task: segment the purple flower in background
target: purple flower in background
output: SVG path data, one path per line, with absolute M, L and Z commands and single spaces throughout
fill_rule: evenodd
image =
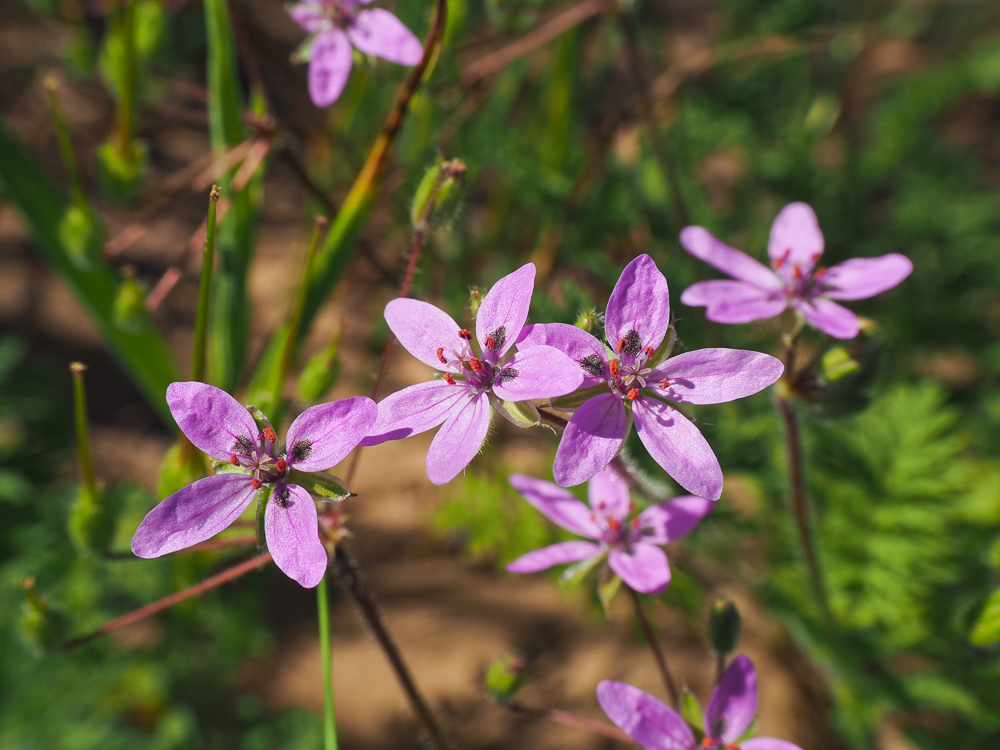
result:
M 306 43 L 302 56 L 310 60 L 308 77 L 310 94 L 314 104 L 320 107 L 328 106 L 337 100 L 344 88 L 352 66 L 352 46 L 361 52 L 403 65 L 417 65 L 424 55 L 421 42 L 396 16 L 384 9 L 359 10 L 359 6 L 372 0 L 308 0 L 289 7 L 289 13 L 296 22 L 312 35 Z
M 772 268 L 767 267 L 740 251 L 726 245 L 700 226 L 688 226 L 681 232 L 680 241 L 688 252 L 736 279 L 698 282 L 684 291 L 680 300 L 688 306 L 705 306 L 708 319 L 720 323 L 743 323 L 777 316 L 791 305 L 816 327 L 834 337 L 848 340 L 859 333 L 859 320 L 855 314 L 832 300 L 857 300 L 871 297 L 896 286 L 910 274 L 913 267 L 911 261 L 903 255 L 894 253 L 875 258 L 855 258 L 830 268 L 816 265 L 824 252 L 824 239 L 813 210 L 806 203 L 792 203 L 783 209 L 772 225 L 768 249 Z
M 657 594 L 667 587 L 671 577 L 667 556 L 659 546 L 686 536 L 714 504 L 703 498 L 691 496 L 678 497 L 670 502 L 649 507 L 629 519 L 634 508 L 625 478 L 609 467 L 591 478 L 588 487 L 590 508 L 567 491 L 549 482 L 518 474 L 510 476 L 509 482 L 528 502 L 553 522 L 567 530 L 593 540 L 562 542 L 529 552 L 510 563 L 506 570 L 515 573 L 533 573 L 560 564 L 577 562 L 607 554 L 609 567 L 632 589 L 642 593 Z
M 570 393 L 581 385 L 583 376 L 578 365 L 561 351 L 542 345 L 505 357 L 515 343 L 528 315 L 536 267 L 529 263 L 498 281 L 484 298 L 477 312 L 475 342 L 471 332 L 461 328 L 448 314 L 428 303 L 406 298 L 393 299 L 385 308 L 385 320 L 401 344 L 420 361 L 444 373 L 443 378 L 405 388 L 379 402 L 377 422 L 362 445 L 374 445 L 427 431 L 443 423 L 428 451 L 426 462 L 428 477 L 433 484 L 445 484 L 459 474 L 478 452 L 490 429 L 493 407 L 497 401 L 516 402 L 550 398 Z
M 658 363 L 655 356 L 671 324 L 667 281 L 648 255 L 640 255 L 625 268 L 609 299 L 605 317 L 605 332 L 610 348 L 578 327 L 559 323 L 527 326 L 518 341 L 519 350 L 530 352 L 533 346 L 546 345 L 562 350 L 574 360 L 584 375 L 583 387 L 605 386 L 608 390 L 585 401 L 573 414 L 562 436 L 552 470 L 559 486 L 578 485 L 596 474 L 618 454 L 633 421 L 640 439 L 655 461 L 689 493 L 716 501 L 720 497 L 723 479 L 718 460 L 696 426 L 672 404 L 715 404 L 745 397 L 772 385 L 780 376 L 784 367 L 777 358 L 757 352 L 721 348 L 690 351 Z
M 756 714 L 758 693 L 756 671 L 749 657 L 741 655 L 733 660 L 712 695 L 704 715 L 704 727 L 705 737 L 700 745 L 696 743 L 692 730 L 677 712 L 653 696 L 631 685 L 614 681 L 602 681 L 597 688 L 597 696 L 602 708 L 611 720 L 642 747 L 648 750 L 694 750 L 699 747 L 706 750 L 802 750 L 799 746 L 787 741 L 765 737 L 759 737 L 738 741 L 750 726 Z
M 240 517 L 263 486 L 274 488 L 265 512 L 265 534 L 269 550 L 280 570 L 308 589 L 317 585 L 325 573 L 328 556 L 319 538 L 317 510 L 310 494 L 303 488 L 287 481 L 291 471 L 322 472 L 341 462 L 367 432 L 378 416 L 375 403 L 368 398 L 356 397 L 310 407 L 297 417 L 287 431 L 287 449 L 278 443 L 274 430 L 266 425 L 262 431 L 248 409 L 223 390 L 200 382 L 175 382 L 167 388 L 167 403 L 180 429 L 197 448 L 217 460 L 233 464 L 234 470 L 201 479 L 170 495 L 149 512 L 132 538 L 132 551 L 141 558 L 154 558 L 195 545 L 219 533 Z

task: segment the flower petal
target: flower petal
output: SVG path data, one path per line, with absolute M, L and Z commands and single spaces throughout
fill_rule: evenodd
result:
M 435 306 L 422 301 L 406 298 L 399 298 L 389 302 L 386 306 L 384 316 L 392 332 L 404 347 L 415 357 L 425 364 L 439 370 L 447 369 L 446 364 L 441 362 L 437 353 L 439 349 L 443 349 L 442 354 L 449 362 L 457 361 L 453 352 L 461 352 L 468 344 L 458 335 L 461 328 L 448 314 Z
M 631 503 L 628 482 L 620 473 L 609 465 L 600 470 L 588 481 L 588 496 L 590 507 L 595 511 L 599 512 L 606 518 L 613 518 L 621 522 L 629 514 Z
M 420 40 L 394 15 L 385 9 L 373 9 L 359 12 L 346 32 L 353 46 L 363 53 L 375 56 L 402 65 L 417 65 L 423 57 L 423 49 Z
M 619 451 L 624 440 L 627 423 L 627 415 L 619 397 L 611 393 L 592 397 L 582 404 L 571 417 L 563 434 L 554 461 L 553 470 L 556 483 L 564 487 L 577 485 L 587 480 L 607 465 Z
M 683 229 L 680 234 L 680 243 L 691 254 L 735 279 L 747 282 L 763 289 L 781 291 L 784 285 L 782 279 L 769 268 L 750 256 L 725 244 L 716 238 L 705 228 L 698 226 L 690 226 Z
M 636 429 L 640 439 L 654 460 L 682 487 L 693 494 L 716 501 L 721 495 L 723 477 L 720 465 L 711 448 L 696 426 L 681 414 L 660 401 L 647 397 L 634 401 L 633 412 Z
M 287 431 L 287 461 L 289 466 L 307 472 L 324 471 L 340 463 L 369 432 L 377 420 L 378 408 L 371 399 L 364 397 L 352 397 L 311 407 L 302 412 L 293 422 Z
M 780 378 L 784 368 L 782 362 L 773 356 L 753 351 L 734 349 L 714 348 L 686 352 L 665 361 L 649 375 L 650 384 L 661 395 L 671 400 L 689 404 L 711 404 L 727 402 L 754 394 L 770 386 Z M 656 384 L 665 379 L 669 381 L 665 389 Z
M 237 451 L 239 439 L 247 439 L 256 444 L 259 429 L 246 407 L 230 395 L 217 387 L 194 381 L 172 383 L 167 388 L 166 399 L 172 415 L 182 431 L 199 450 L 218 460 L 228 460 Z
M 314 104 L 319 107 L 329 106 L 339 98 L 346 84 L 352 65 L 352 50 L 346 34 L 340 29 L 334 28 L 322 32 L 314 39 L 311 49 L 312 53 L 308 73 L 308 82 L 310 95 Z
M 426 464 L 428 477 L 433 484 L 441 485 L 450 481 L 464 469 L 479 451 L 488 433 L 493 413 L 486 393 L 475 396 L 449 417 L 435 436 L 427 453 Z
M 792 303 L 812 325 L 835 338 L 844 339 L 850 339 L 856 337 L 860 330 L 860 323 L 856 315 L 846 308 L 830 300 L 820 297 L 807 300 L 793 300 Z
M 614 348 L 634 330 L 638 335 L 638 351 L 646 347 L 651 347 L 655 350 L 662 342 L 669 325 L 669 298 L 667 281 L 650 256 L 643 254 L 631 261 L 623 271 L 613 290 L 606 309 L 605 328 L 607 339 Z M 623 361 L 630 364 L 634 356 L 622 351 Z
M 695 750 L 695 741 L 692 731 L 678 713 L 653 696 L 633 686 L 620 682 L 604 680 L 597 687 L 597 697 L 602 708 L 611 720 L 641 746 L 647 750 Z
M 525 500 L 550 520 L 568 531 L 590 538 L 598 538 L 602 532 L 593 519 L 590 509 L 570 492 L 552 483 L 521 474 L 513 474 L 508 479 L 510 485 L 522 495 Z
M 905 256 L 894 253 L 875 258 L 855 258 L 829 268 L 822 278 L 823 296 L 833 299 L 844 300 L 853 300 L 869 298 L 896 286 L 909 276 L 913 269 L 913 263 Z
M 513 345 L 519 336 L 528 315 L 536 270 L 533 263 L 527 263 L 516 271 L 498 280 L 489 291 L 481 304 L 476 316 L 476 337 L 483 349 L 485 358 L 494 364 Z M 492 336 L 496 345 L 491 350 L 487 345 L 487 339 Z
M 526 553 L 507 565 L 506 570 L 512 573 L 534 573 L 557 565 L 577 562 L 594 556 L 601 553 L 601 546 L 593 542 L 577 541 L 569 541 L 551 545 Z
M 757 737 L 739 743 L 741 750 L 803 750 L 799 745 L 783 740 L 766 737 Z
M 314 33 L 330 26 L 330 21 L 323 5 L 319 3 L 311 2 L 302 2 L 294 5 L 288 8 L 289 15 L 306 31 L 310 33 Z
M 807 276 L 824 252 L 824 238 L 813 210 L 808 204 L 798 202 L 787 205 L 776 218 L 771 229 L 768 249 L 769 257 L 781 266 L 776 266 L 780 274 L 787 280 L 791 279 L 794 267 L 799 266 L 803 276 Z
M 579 388 L 583 380 L 583 373 L 577 363 L 564 353 L 550 346 L 536 346 L 518 352 L 500 369 L 492 386 L 493 393 L 499 398 L 509 401 L 520 401 L 552 398 L 570 393 Z
M 464 381 L 457 381 L 453 386 L 440 379 L 407 387 L 390 395 L 378 403 L 378 416 L 368 435 L 359 444 L 367 446 L 378 445 L 389 440 L 400 439 L 429 430 L 443 423 L 451 413 L 461 408 L 464 402 L 474 394 L 471 386 Z
M 132 551 L 140 558 L 154 558 L 189 547 L 210 538 L 233 523 L 249 505 L 255 494 L 249 475 L 232 473 L 209 476 L 184 487 L 166 498 L 150 511 L 139 526 L 131 542 Z
M 609 376 L 606 350 L 602 342 L 577 326 L 560 323 L 536 324 L 525 326 L 516 342 L 520 353 L 531 347 L 544 345 L 553 347 L 566 354 L 578 364 L 584 376 L 582 387 L 591 387 L 606 381 Z
M 739 739 L 751 724 L 756 713 L 758 692 L 756 671 L 751 660 L 746 655 L 738 655 L 726 670 L 714 691 L 705 710 L 704 725 L 706 733 L 718 742 L 731 743 Z
M 787 305 L 787 299 L 783 291 L 771 291 L 743 281 L 714 280 L 695 283 L 681 294 L 681 303 L 690 306 L 706 306 L 706 318 L 714 322 L 728 324 L 738 324 L 775 317 L 783 312 Z
M 277 566 L 288 576 L 306 588 L 314 588 L 320 581 L 326 572 L 328 561 L 327 552 L 319 538 L 318 517 L 315 503 L 307 491 L 301 487 L 289 484 L 277 486 L 265 510 L 265 533 L 267 544 Z M 279 495 L 283 490 L 288 492 L 285 502 L 279 501 Z
M 641 540 L 653 544 L 666 544 L 687 535 L 715 505 L 712 501 L 705 498 L 688 495 L 679 497 L 667 503 L 651 506 L 643 510 L 639 515 Z
M 671 574 L 667 557 L 663 550 L 653 544 L 637 543 L 628 552 L 623 549 L 611 549 L 608 561 L 611 568 L 626 584 L 635 591 L 648 594 L 656 594 L 662 592 L 670 582 Z

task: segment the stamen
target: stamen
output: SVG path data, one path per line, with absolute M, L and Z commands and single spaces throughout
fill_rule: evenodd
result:
M 819 280 L 826 274 L 827 270 L 826 266 L 819 266 L 814 273 L 814 279 Z
M 649 346 L 646 346 L 643 351 L 647 359 L 651 358 L 653 356 L 654 352 L 653 348 Z
M 709 737 L 704 737 L 701 742 L 703 747 L 710 748 L 714 746 L 714 741 Z
M 633 388 L 627 392 L 627 398 L 631 401 L 635 401 L 639 397 L 640 393 L 640 388 Z
M 487 336 L 485 343 L 485 348 L 491 351 L 493 351 L 496 345 L 495 340 L 492 336 Z
M 288 459 L 294 462 L 300 462 L 306 460 L 310 455 L 312 451 L 312 441 L 304 438 L 297 441 L 291 448 L 288 453 Z
M 660 390 L 666 390 L 670 385 L 671 384 L 669 378 L 665 378 L 660 381 Z
M 620 528 L 620 523 L 618 519 L 614 518 L 610 518 L 608 521 L 609 528 L 613 531 L 618 531 Z
M 473 372 L 478 373 L 482 372 L 484 368 L 482 361 L 474 357 L 469 359 L 469 365 Z
M 285 487 L 281 487 L 274 493 L 274 500 L 280 508 L 287 508 L 290 500 L 290 491 Z
M 235 466 L 239 466 L 239 460 L 236 454 L 232 454 L 230 460 L 231 463 Z
M 619 376 L 620 370 L 620 365 L 618 360 L 612 359 L 609 363 L 609 367 L 611 375 L 616 378 Z
M 793 267 L 793 278 L 796 280 L 801 280 L 803 275 L 801 268 L 798 264 Z
M 458 336 L 464 340 L 471 341 L 472 335 L 470 331 L 466 329 L 459 329 Z
M 590 354 L 578 361 L 582 369 L 589 374 L 598 377 L 602 376 L 604 372 L 604 363 L 598 355 L 594 354 Z
M 287 463 L 285 457 L 279 457 L 276 463 L 276 468 L 278 471 L 283 473 L 287 468 Z
M 486 348 L 492 351 L 496 351 L 504 346 L 506 339 L 506 327 L 502 325 L 499 327 L 488 336 L 485 343 Z
M 266 427 L 263 432 L 264 437 L 269 441 L 273 443 L 276 442 L 276 434 L 274 429 L 270 427 Z
M 518 370 L 511 368 L 506 368 L 500 372 L 499 376 L 496 378 L 496 382 L 501 383 L 505 383 L 514 379 L 518 376 L 519 372 Z
M 436 355 L 438 360 L 443 364 L 447 364 L 448 360 L 443 356 L 444 348 L 443 347 L 436 349 Z
M 625 338 L 619 341 L 618 348 L 618 353 L 621 354 L 623 350 L 625 354 L 634 357 L 642 350 L 641 338 L 638 332 L 633 329 L 626 334 Z
M 450 385 L 454 385 L 457 383 L 456 382 L 453 376 L 449 373 L 445 373 L 444 378 L 446 382 Z
M 623 339 L 625 338 L 619 339 L 616 349 L 617 353 L 620 355 L 625 344 L 625 339 Z
M 263 483 L 256 477 L 251 478 L 251 484 L 254 490 L 258 490 L 262 487 Z

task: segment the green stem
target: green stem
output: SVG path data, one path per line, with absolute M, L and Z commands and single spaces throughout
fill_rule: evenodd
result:
M 331 634 L 329 618 L 329 610 L 327 584 L 327 577 L 325 575 L 317 587 L 317 595 L 321 657 L 323 668 L 324 692 L 324 750 L 337 750 L 337 742 L 333 695 Z
M 58 82 L 54 76 L 48 76 L 45 81 L 45 86 L 48 92 L 56 131 L 59 150 L 69 181 L 74 204 L 81 207 L 86 205 L 81 183 L 79 169 L 62 106 L 58 94 Z
M 84 384 L 84 373 L 87 369 L 86 365 L 75 361 L 69 366 L 74 379 L 74 406 L 80 468 L 83 483 L 89 497 L 96 502 L 99 495 L 90 444 L 86 399 Z
M 134 129 L 135 112 L 134 112 L 136 60 L 135 45 L 135 15 L 136 1 L 132 0 L 124 10 L 121 29 L 125 56 L 122 79 L 117 104 L 116 118 L 117 122 L 116 135 L 116 144 L 120 158 L 125 162 L 131 162 L 136 155 L 132 144 Z
M 209 319 L 216 239 L 217 217 L 217 206 L 220 194 L 218 185 L 213 185 L 211 192 L 206 227 L 206 241 L 203 256 L 197 308 L 191 366 L 191 380 L 204 382 L 205 378 L 206 344 Z

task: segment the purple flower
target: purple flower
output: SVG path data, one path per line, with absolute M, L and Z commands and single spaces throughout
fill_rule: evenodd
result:
M 680 300 L 688 306 L 707 306 L 707 319 L 721 323 L 743 323 L 777 316 L 791 305 L 816 327 L 834 337 L 848 340 L 859 333 L 859 320 L 853 312 L 832 301 L 865 299 L 895 287 L 911 273 L 913 266 L 907 257 L 894 253 L 875 258 L 855 258 L 827 269 L 816 265 L 824 251 L 824 239 L 813 210 L 806 203 L 792 203 L 784 208 L 772 224 L 768 249 L 772 270 L 740 251 L 727 246 L 702 227 L 690 225 L 681 232 L 680 241 L 688 252 L 736 279 L 699 282 L 684 291 Z
M 779 359 L 757 352 L 721 348 L 692 351 L 657 363 L 657 352 L 669 328 L 670 316 L 667 282 L 649 255 L 640 255 L 625 268 L 609 299 L 605 317 L 605 332 L 610 348 L 590 334 L 574 326 L 559 323 L 527 326 L 517 342 L 520 349 L 528 353 L 534 345 L 551 345 L 567 353 L 584 373 L 583 386 L 609 391 L 589 398 L 574 412 L 564 432 L 552 467 L 559 486 L 578 485 L 596 474 L 618 454 L 633 422 L 641 441 L 657 463 L 685 489 L 695 495 L 716 501 L 721 495 L 723 476 L 717 459 L 698 429 L 674 404 L 716 404 L 748 396 L 774 384 L 784 369 Z
M 504 409 L 504 402 L 518 402 L 550 398 L 569 393 L 581 385 L 583 377 L 579 367 L 568 356 L 551 347 L 540 346 L 506 357 L 521 331 L 528 313 L 535 275 L 535 266 L 531 262 L 498 281 L 485 297 L 477 313 L 475 340 L 471 332 L 461 328 L 447 313 L 425 302 L 404 298 L 393 300 L 385 307 L 385 318 L 394 335 L 413 356 L 444 374 L 443 378 L 405 388 L 379 402 L 377 422 L 362 445 L 372 445 L 413 435 L 443 425 L 432 442 L 426 458 L 427 473 L 432 484 L 446 484 L 461 472 L 478 452 L 489 431 L 494 406 Z
M 512 475 L 508 481 L 529 503 L 562 528 L 596 541 L 572 541 L 554 544 L 525 554 L 509 564 L 507 570 L 514 573 L 533 573 L 559 564 L 579 562 L 607 554 L 609 567 L 630 587 L 640 593 L 657 594 L 667 587 L 671 576 L 667 555 L 659 546 L 686 536 L 713 506 L 712 501 L 692 496 L 678 497 L 668 503 L 649 507 L 630 519 L 634 506 L 630 499 L 627 481 L 610 467 L 591 477 L 588 488 L 589 508 L 567 491 L 549 482 L 518 474 Z
M 310 60 L 308 79 L 311 98 L 316 106 L 323 107 L 334 103 L 343 91 L 352 66 L 352 46 L 365 54 L 376 56 L 401 65 L 416 65 L 422 60 L 423 50 L 420 40 L 390 12 L 383 9 L 359 10 L 359 5 L 366 4 L 372 0 L 309 0 L 291 6 L 289 13 L 296 22 L 312 35 L 305 44 L 302 55 Z
M 802 750 L 799 746 L 787 741 L 765 737 L 757 737 L 740 742 L 740 738 L 750 726 L 756 714 L 758 692 L 755 668 L 748 657 L 741 655 L 733 660 L 712 695 L 704 716 L 705 739 L 698 745 L 691 729 L 678 713 L 653 696 L 631 685 L 614 681 L 602 681 L 597 688 L 597 696 L 602 708 L 611 720 L 642 747 L 648 750 L 729 750 Z
M 140 525 L 132 540 L 132 551 L 141 558 L 154 558 L 201 543 L 231 525 L 246 509 L 263 486 L 274 488 L 265 511 L 265 533 L 268 547 L 279 569 L 306 588 L 317 586 L 327 568 L 327 554 L 319 538 L 317 511 L 312 497 L 304 488 L 288 482 L 291 471 L 322 472 L 343 460 L 367 432 L 377 417 L 376 405 L 369 398 L 357 397 L 314 406 L 299 414 L 287 431 L 287 451 L 269 425 L 261 429 L 247 408 L 221 389 L 198 382 L 175 382 L 167 388 L 167 403 L 178 425 L 194 446 L 213 458 L 233 464 L 234 470 L 201 479 L 175 492 L 151 510 Z

